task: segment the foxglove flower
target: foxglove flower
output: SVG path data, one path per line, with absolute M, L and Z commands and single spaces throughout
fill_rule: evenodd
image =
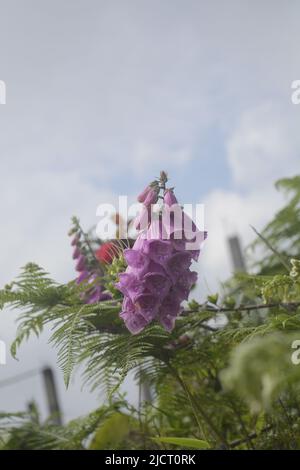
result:
M 143 203 L 146 207 L 150 207 L 152 205 L 150 204 L 154 204 L 157 202 L 158 194 L 158 190 L 154 188 L 151 188 L 148 193 L 145 199 L 144 199 Z
M 155 181 L 145 188 L 142 192 L 138 197 L 138 201 L 142 203 L 147 207 L 157 202 L 159 190 L 159 186 L 157 182 Z
M 178 204 L 177 198 L 175 196 L 173 190 L 169 189 L 165 191 L 164 198 L 164 203 L 169 207 L 175 204 Z
M 80 233 L 76 233 L 71 242 L 71 244 L 74 248 L 72 258 L 77 261 L 75 268 L 78 273 L 78 277 L 76 279 L 76 283 L 79 285 L 84 282 L 87 286 L 87 290 L 80 294 L 81 299 L 88 304 L 92 304 L 111 299 L 111 295 L 103 290 L 104 288 L 101 283 L 101 277 L 100 272 L 97 272 L 97 267 L 91 266 L 87 258 L 83 252 L 80 242 Z M 112 248 L 110 242 L 101 246 L 99 250 L 96 252 L 95 257 L 100 261 L 109 263 L 112 261 L 111 254 L 109 254 L 109 249 Z M 101 254 L 99 251 L 102 247 Z
M 78 271 L 80 272 L 84 270 L 86 266 L 86 257 L 80 253 L 80 251 L 79 250 L 79 254 L 77 262 L 75 267 L 76 271 Z
M 134 221 L 134 225 L 137 230 L 142 230 L 148 227 L 150 221 L 151 215 L 151 209 L 152 205 L 156 204 L 158 200 L 159 190 L 160 190 L 158 182 L 154 181 L 144 189 L 142 193 L 137 198 L 139 202 L 143 204 L 142 208 L 139 214 Z
M 151 221 L 150 225 L 140 232 L 132 248 L 124 250 L 124 256 L 128 266 L 125 272 L 119 275 L 119 281 L 116 285 L 117 289 L 122 292 L 124 296 L 122 308 L 120 315 L 129 331 L 133 334 L 137 334 L 153 321 L 159 321 L 168 332 L 173 330 L 176 318 L 182 311 L 182 302 L 188 298 L 191 289 L 197 280 L 197 273 L 191 270 L 192 259 L 198 259 L 201 245 L 205 237 L 204 233 L 199 231 L 189 218 L 188 222 L 193 230 L 191 237 L 186 237 L 183 224 L 186 216 L 179 205 L 172 190 L 164 190 L 164 204 L 162 210 L 156 219 Z M 180 221 L 170 212 L 173 206 L 177 206 L 180 216 Z M 147 188 L 138 199 L 145 201 L 147 194 Z M 192 239 L 194 251 L 187 249 L 187 245 Z M 162 217 L 166 210 L 168 217 Z

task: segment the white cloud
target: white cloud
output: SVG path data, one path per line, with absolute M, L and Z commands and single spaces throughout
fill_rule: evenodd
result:
M 93 225 L 97 222 L 96 209 L 99 204 L 105 202 L 116 203 L 116 196 L 111 191 L 93 186 L 82 177 L 78 171 L 70 172 L 51 171 L 23 172 L 25 173 L 15 172 L 14 174 L 8 173 L 2 182 L 1 190 L 4 203 L 1 212 L 1 241 L 5 244 L 5 248 L 2 252 L 2 260 L 6 269 L 0 272 L 0 283 L 7 282 L 19 266 L 29 261 L 35 261 L 48 269 L 51 274 L 66 282 L 72 271 L 71 251 L 67 234 L 69 228 L 71 215 L 77 215 L 81 218 L 83 226 L 88 227 Z
M 192 155 L 189 149 L 181 147 L 173 149 L 168 148 L 168 146 L 164 147 L 160 144 L 156 144 L 151 142 L 146 142 L 141 140 L 136 143 L 137 144 L 133 150 L 131 162 L 132 163 L 133 171 L 140 175 L 144 175 L 151 167 L 155 166 L 157 175 L 158 173 L 166 165 L 170 165 L 170 161 L 174 170 L 175 166 L 181 167 L 188 164 L 192 160 Z
M 208 232 L 208 237 L 200 261 L 200 268 L 201 278 L 206 281 L 208 288 L 213 291 L 219 289 L 219 283 L 230 277 L 233 271 L 228 244 L 228 237 L 234 235 L 238 235 L 243 249 L 253 240 L 255 236 L 250 226 L 251 225 L 260 230 L 272 217 L 275 211 L 282 205 L 283 201 L 282 195 L 278 193 L 270 182 L 264 189 L 257 191 L 251 191 L 244 195 L 234 191 L 217 190 L 210 193 L 204 201 L 205 207 L 205 222 Z M 206 292 L 206 288 L 203 288 L 203 292 Z
M 262 104 L 261 106 L 245 111 L 240 117 L 239 124 L 228 137 L 226 146 L 227 152 L 227 157 L 234 183 L 232 190 L 212 190 L 204 200 L 206 224 L 209 234 L 203 254 L 201 271 L 207 280 L 208 287 L 217 290 L 219 282 L 227 279 L 233 272 L 227 239 L 232 235 L 239 235 L 243 249 L 255 238 L 251 225 L 260 230 L 271 220 L 275 213 L 284 203 L 283 196 L 274 188 L 274 182 L 278 179 L 299 174 L 300 138 L 297 115 L 290 112 L 291 108 L 284 106 L 280 108 L 272 104 Z
M 283 176 L 291 175 L 299 171 L 300 139 L 299 126 L 297 116 L 290 113 L 291 109 L 285 106 L 281 109 L 277 106 L 270 104 L 266 104 L 244 112 L 241 116 L 240 121 L 229 140 L 227 145 L 228 155 L 228 159 L 234 180 L 240 187 L 246 188 L 266 186 L 271 182 Z

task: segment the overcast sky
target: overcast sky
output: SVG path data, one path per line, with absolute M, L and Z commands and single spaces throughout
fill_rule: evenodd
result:
M 5 81 L 7 88 L 6 105 L 0 105 L 1 218 L 0 231 L 1 286 L 18 274 L 19 267 L 30 261 L 38 262 L 60 281 L 69 281 L 74 275 L 67 232 L 71 215 L 77 214 L 87 228 L 97 222 L 95 213 L 98 203 L 114 201 L 119 194 L 127 194 L 132 198 L 163 169 L 167 170 L 181 203 L 205 203 L 206 223 L 209 235 L 199 266 L 200 282 L 199 290 L 216 289 L 218 282 L 230 274 L 231 268 L 225 237 L 238 232 L 245 246 L 252 238 L 249 223 L 260 229 L 284 200 L 273 188 L 274 179 L 299 173 L 300 132 L 300 107 L 291 103 L 291 83 L 300 77 L 300 3 L 296 0 L 231 0 L 225 1 L 181 0 L 0 0 L 0 79 Z M 46 364 L 55 364 L 55 354 L 47 344 L 47 334 L 40 340 L 33 340 L 21 349 L 19 363 L 9 358 L 6 366 L 0 366 L 0 380 Z M 31 397 L 37 399 L 44 411 L 45 407 L 41 382 L 38 377 L 15 386 L 0 389 L 0 409 L 8 410 L 21 409 Z M 61 401 L 66 420 L 97 406 L 98 396 L 80 391 L 79 377 L 65 393 L 60 373 L 56 373 Z M 0 316 L 0 338 L 10 344 L 15 332 L 14 315 L 6 310 Z

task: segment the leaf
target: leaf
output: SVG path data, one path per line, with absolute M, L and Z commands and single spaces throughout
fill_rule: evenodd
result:
M 201 450 L 207 449 L 211 448 L 208 442 L 206 441 L 193 438 L 188 438 L 166 437 L 160 437 L 158 438 L 154 438 L 154 439 L 157 443 L 170 444 L 179 446 L 183 448 L 188 447 Z
M 124 414 L 117 412 L 108 418 L 96 432 L 94 437 L 90 445 L 89 450 L 100 450 L 113 448 L 117 448 L 120 443 L 127 437 L 131 429 L 133 421 L 130 417 Z

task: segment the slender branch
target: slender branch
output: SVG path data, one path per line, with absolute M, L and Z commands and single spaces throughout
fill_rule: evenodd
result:
M 300 306 L 300 302 L 276 302 L 272 303 L 267 303 L 247 305 L 240 305 L 242 306 L 232 308 L 228 307 L 218 307 L 217 305 L 215 309 L 210 307 L 205 306 L 205 304 L 199 307 L 199 309 L 195 309 L 185 310 L 184 314 L 201 313 L 199 312 L 210 311 L 217 313 L 234 312 L 247 311 L 263 309 L 269 308 L 282 307 L 288 309 L 292 308 L 296 308 Z
M 81 226 L 79 222 L 78 225 L 78 227 L 81 233 L 88 248 L 90 253 L 92 256 L 94 260 L 97 264 L 97 268 L 98 266 L 100 270 L 100 264 L 98 260 L 95 255 L 94 250 L 93 250 L 88 236 L 84 231 Z
M 252 229 L 256 234 L 266 245 L 278 258 L 282 264 L 287 270 L 288 271 L 290 271 L 291 267 L 281 254 L 272 246 L 268 240 L 251 225 L 250 226 Z
M 240 445 L 245 443 L 250 440 L 252 440 L 258 437 L 259 437 L 259 435 L 267 432 L 271 430 L 274 427 L 271 425 L 269 425 L 262 429 L 260 433 L 254 432 L 250 434 L 249 434 L 247 438 L 239 439 L 236 440 L 231 442 L 230 444 L 230 448 L 234 448 L 239 446 Z
M 255 450 L 255 448 L 251 441 L 251 439 L 249 436 L 249 434 L 241 415 L 240 414 L 233 399 L 230 401 L 232 409 L 238 420 L 245 437 L 245 441 L 247 445 L 247 448 L 250 449 Z
M 168 362 L 167 364 L 173 375 L 177 380 L 180 385 L 183 389 L 187 396 L 189 400 L 195 416 L 200 430 L 203 433 L 200 423 L 197 416 L 196 410 L 198 411 L 204 421 L 210 429 L 214 436 L 220 441 L 224 448 L 228 449 L 229 446 L 224 436 L 221 434 L 202 407 L 194 397 L 187 385 L 178 372 Z

